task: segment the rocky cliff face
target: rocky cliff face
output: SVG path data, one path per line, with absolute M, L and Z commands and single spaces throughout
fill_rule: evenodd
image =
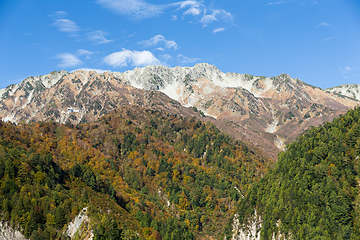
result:
M 275 158 L 277 153 L 284 148 L 285 144 L 293 140 L 309 127 L 330 120 L 336 116 L 357 105 L 358 101 L 311 86 L 286 74 L 270 78 L 234 73 L 224 73 L 212 65 L 204 63 L 189 67 L 180 67 L 170 68 L 162 66 L 149 66 L 122 73 L 116 72 L 106 72 L 101 74 L 81 70 L 70 73 L 64 71 L 51 73 L 44 76 L 27 78 L 22 83 L 0 90 L 0 117 L 6 121 L 21 122 L 52 120 L 64 123 L 68 122 L 77 123 L 94 120 L 122 105 L 133 104 L 150 107 L 159 105 L 169 111 L 174 111 L 190 116 L 195 115 L 201 118 L 199 114 L 203 115 L 204 120 L 214 122 L 219 128 L 228 132 L 235 137 L 250 142 L 267 152 L 271 158 Z M 190 107 L 195 107 L 196 114 Z
M 67 236 L 71 239 L 75 239 L 92 240 L 93 238 L 93 234 L 90 225 L 90 219 L 87 215 L 87 207 L 83 209 L 82 210 L 74 220 L 68 224 L 68 225 L 65 232 Z
M 21 233 L 20 231 L 14 229 L 6 222 L 0 221 L 0 239 L 5 240 L 27 240 Z

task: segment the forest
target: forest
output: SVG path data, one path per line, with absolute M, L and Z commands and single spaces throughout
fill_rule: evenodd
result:
M 262 157 L 262 152 L 221 132 L 212 124 L 174 114 L 164 112 L 155 108 L 147 109 L 136 106 L 124 106 L 94 122 L 75 125 L 50 122 L 21 123 L 17 125 L 0 121 L 0 219 L 8 222 L 30 239 L 67 239 L 65 232 L 66 226 L 84 207 L 88 207 L 88 214 L 95 239 L 194 239 L 223 238 L 224 228 L 235 212 L 238 201 L 252 194 L 245 194 L 263 178 L 274 165 L 273 161 Z
M 261 226 L 258 230 L 262 239 L 360 239 L 359 179 L 360 169 L 359 161 L 360 149 L 360 108 L 356 108 L 330 122 L 327 122 L 317 127 L 313 127 L 294 142 L 288 145 L 286 151 L 279 154 L 277 163 L 260 182 L 252 186 L 244 199 L 240 199 L 237 209 L 237 214 L 241 227 L 246 228 L 255 218 L 260 218 Z M 227 239 L 231 239 L 231 220 L 227 228 Z

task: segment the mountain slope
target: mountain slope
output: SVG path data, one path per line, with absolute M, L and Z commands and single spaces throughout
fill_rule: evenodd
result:
M 257 150 L 220 132 L 212 123 L 204 123 L 194 118 L 183 117 L 179 114 L 171 114 L 156 107 L 144 108 L 134 105 L 128 105 L 119 108 L 91 123 L 73 125 L 69 122 L 61 125 L 51 121 L 16 125 L 0 122 L 0 219 L 11 223 L 32 239 L 47 239 L 59 237 L 64 233 L 66 226 L 84 207 L 88 207 L 89 225 L 97 239 L 110 239 L 109 235 L 114 231 L 138 236 L 144 239 L 192 239 L 202 237 L 217 238 L 221 235 L 235 208 L 236 201 L 254 184 L 264 175 L 273 162 L 256 154 Z
M 68 121 L 75 123 L 93 121 L 119 106 L 131 104 L 142 106 L 150 106 L 158 105 L 170 112 L 176 112 L 190 116 L 201 116 L 206 121 L 210 121 L 233 136 L 248 142 L 262 149 L 271 158 L 275 159 L 278 152 L 284 149 L 285 143 L 289 143 L 311 126 L 317 125 L 330 120 L 343 113 L 348 109 L 358 105 L 358 101 L 321 90 L 304 83 L 285 74 L 269 78 L 252 76 L 247 74 L 223 73 L 214 66 L 204 63 L 189 67 L 181 67 L 169 68 L 161 66 L 149 66 L 122 73 L 116 72 L 107 72 L 100 74 L 80 70 L 72 73 L 63 72 L 56 72 L 43 76 L 25 79 L 22 83 L 10 86 L 0 92 L 0 117 L 7 121 L 21 122 L 53 120 L 63 123 Z
M 360 172 L 359 163 L 360 146 L 359 142 L 360 130 L 360 107 L 344 115 L 320 126 L 312 129 L 287 146 L 287 150 L 279 155 L 278 161 L 269 174 L 250 190 L 245 198 L 240 202 L 233 226 L 228 227 L 234 231 L 232 237 L 229 231 L 227 235 L 227 239 L 242 239 L 246 236 L 256 239 L 359 239 L 360 235 L 359 227 L 360 221 L 359 216 L 359 176 Z
M 355 99 L 360 100 L 360 85 L 358 84 L 346 84 L 342 85 L 326 89 L 324 89 L 328 92 L 331 92 L 336 94 L 348 97 Z

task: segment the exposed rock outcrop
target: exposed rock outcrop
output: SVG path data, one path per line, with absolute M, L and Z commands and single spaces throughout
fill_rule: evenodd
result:
M 0 222 L 0 240 L 27 240 L 27 239 L 20 231 L 16 230 L 10 226 L 7 222 L 1 221 Z
M 90 224 L 90 219 L 87 215 L 87 207 L 86 207 L 78 214 L 73 221 L 69 223 L 65 232 L 67 236 L 68 236 L 72 239 L 92 240 L 93 238 L 93 234 L 89 224 Z
M 344 96 L 359 100 L 360 100 L 360 85 L 358 84 L 345 84 L 343 85 L 342 85 L 326 89 L 324 89 L 328 92 L 334 93 L 340 95 L 340 96 Z

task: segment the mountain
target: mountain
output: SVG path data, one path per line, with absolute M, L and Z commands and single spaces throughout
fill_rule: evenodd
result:
M 185 117 L 178 114 L 171 114 L 157 107 L 146 108 L 135 105 L 126 105 L 119 108 L 93 122 L 81 124 L 60 124 L 52 121 L 14 124 L 0 121 L 0 216 L 1 224 L 22 232 L 28 239 L 64 239 L 72 233 L 78 236 L 92 235 L 94 239 L 218 239 L 222 234 L 235 209 L 236 203 L 250 187 L 259 181 L 273 164 L 271 160 L 261 157 L 256 150 L 218 130 L 214 124 L 204 123 L 193 117 Z
M 203 63 L 190 67 L 180 67 L 170 68 L 162 66 L 149 66 L 122 73 L 116 72 L 106 72 L 101 74 L 80 70 L 70 73 L 64 71 L 51 73 L 47 75 L 38 77 L 29 77 L 19 84 L 10 86 L 0 91 L 0 116 L 5 120 L 17 122 L 44 121 L 52 119 L 58 122 L 64 123 L 68 121 L 76 123 L 93 121 L 110 112 L 119 106 L 131 104 L 142 106 L 150 106 L 159 105 L 171 112 L 176 112 L 189 116 L 195 115 L 205 121 L 210 121 L 236 138 L 249 142 L 261 149 L 270 157 L 275 159 L 277 154 L 289 143 L 311 126 L 320 124 L 346 112 L 350 108 L 358 105 L 358 101 L 311 86 L 286 74 L 270 78 L 245 74 L 231 73 L 224 73 L 212 65 Z
M 360 222 L 359 193 L 359 177 L 360 173 L 359 162 L 360 147 L 359 143 L 360 129 L 360 108 L 356 108 L 330 122 L 325 123 L 318 127 L 311 129 L 287 146 L 287 150 L 279 155 L 278 161 L 275 165 L 261 181 L 250 189 L 245 198 L 241 199 L 233 221 L 228 226 L 227 239 L 360 239 L 359 226 Z
M 324 89 L 328 92 L 331 92 L 339 95 L 349 97 L 358 100 L 360 100 L 360 85 L 358 84 L 346 84 L 342 85 L 326 89 Z

